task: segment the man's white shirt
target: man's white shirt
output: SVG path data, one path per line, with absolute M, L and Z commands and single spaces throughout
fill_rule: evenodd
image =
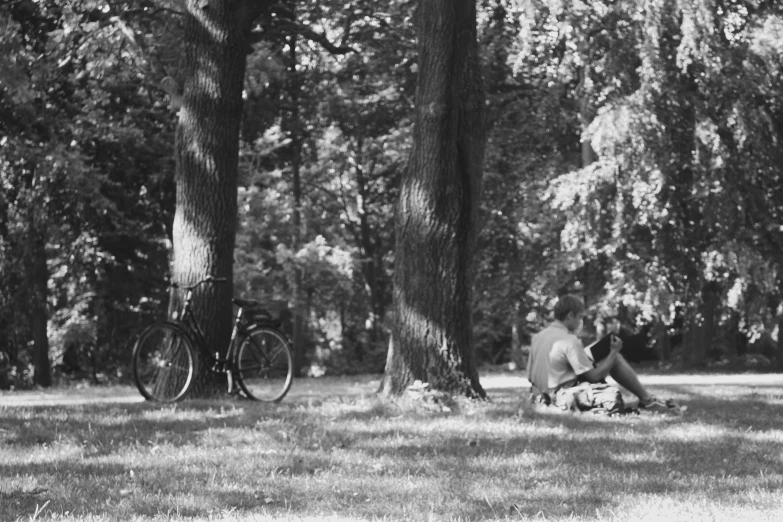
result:
M 594 368 L 593 360 L 585 350 L 581 340 L 575 335 L 560 321 L 555 321 L 533 337 L 531 345 L 527 371 L 530 382 L 542 392 L 550 392 L 562 384 Z

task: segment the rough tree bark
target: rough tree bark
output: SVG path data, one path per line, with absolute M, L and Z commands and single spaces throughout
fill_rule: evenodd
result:
M 227 278 L 228 283 L 203 286 L 194 298 L 194 310 L 204 330 L 208 350 L 223 354 L 230 335 L 232 316 L 231 300 L 237 205 L 237 181 L 239 134 L 242 111 L 242 95 L 251 18 L 248 0 L 187 0 L 184 18 L 184 53 L 181 69 L 184 90 L 179 115 L 176 143 L 176 208 L 173 229 L 173 254 L 172 279 L 178 283 L 191 284 L 209 275 Z M 204 396 L 213 394 L 222 383 L 209 371 L 205 364 L 201 364 L 191 395 Z M 173 291 L 171 311 L 177 308 L 182 296 Z
M 480 384 L 473 351 L 471 309 L 474 260 L 485 138 L 485 97 L 479 65 L 476 32 L 476 8 L 474 0 L 420 0 L 418 13 L 419 67 L 413 152 L 402 181 L 395 226 L 396 240 L 394 285 L 394 314 L 385 376 L 381 384 L 381 392 L 388 395 L 400 394 L 415 380 L 428 382 L 431 388 L 472 397 L 484 397 L 485 393 Z

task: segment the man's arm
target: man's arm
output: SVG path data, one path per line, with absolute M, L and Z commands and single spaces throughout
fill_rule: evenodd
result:
M 603 359 L 592 369 L 579 375 L 589 382 L 593 383 L 602 381 L 604 379 L 609 375 L 619 355 L 619 353 L 622 348 L 622 342 L 618 337 L 613 336 L 611 341 L 609 354 Z

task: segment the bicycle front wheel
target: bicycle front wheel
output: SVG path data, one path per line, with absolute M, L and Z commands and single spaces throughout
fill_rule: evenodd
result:
M 182 398 L 188 390 L 195 374 L 195 360 L 192 344 L 181 327 L 173 323 L 162 322 L 152 325 L 141 334 L 134 347 L 133 356 L 133 374 L 136 385 L 141 394 L 148 400 L 163 402 L 173 402 Z
M 249 398 L 260 401 L 269 402 L 280 401 L 287 393 L 291 386 L 293 375 L 293 358 L 289 343 L 283 334 L 272 328 L 262 326 L 251 329 L 247 336 L 243 340 L 237 352 L 235 363 L 237 380 L 241 388 Z

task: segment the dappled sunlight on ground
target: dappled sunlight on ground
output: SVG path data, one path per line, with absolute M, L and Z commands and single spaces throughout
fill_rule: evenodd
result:
M 136 402 L 30 406 L 23 402 L 0 410 L 4 420 L 0 433 L 0 477 L 14 477 L 0 480 L 0 520 L 26 520 L 47 500 L 45 519 L 112 521 L 141 520 L 298 520 L 335 518 L 341 520 L 498 520 L 531 518 L 549 520 L 685 520 L 783 520 L 783 406 L 777 403 L 780 391 L 772 384 L 651 384 L 652 391 L 690 405 L 683 417 L 648 414 L 615 417 L 571 413 L 530 405 L 520 375 L 493 374 L 483 379 L 492 401 L 458 399 L 451 413 L 425 411 L 408 402 L 376 397 L 377 375 L 301 383 L 302 393 L 272 405 L 228 398 L 163 405 Z

